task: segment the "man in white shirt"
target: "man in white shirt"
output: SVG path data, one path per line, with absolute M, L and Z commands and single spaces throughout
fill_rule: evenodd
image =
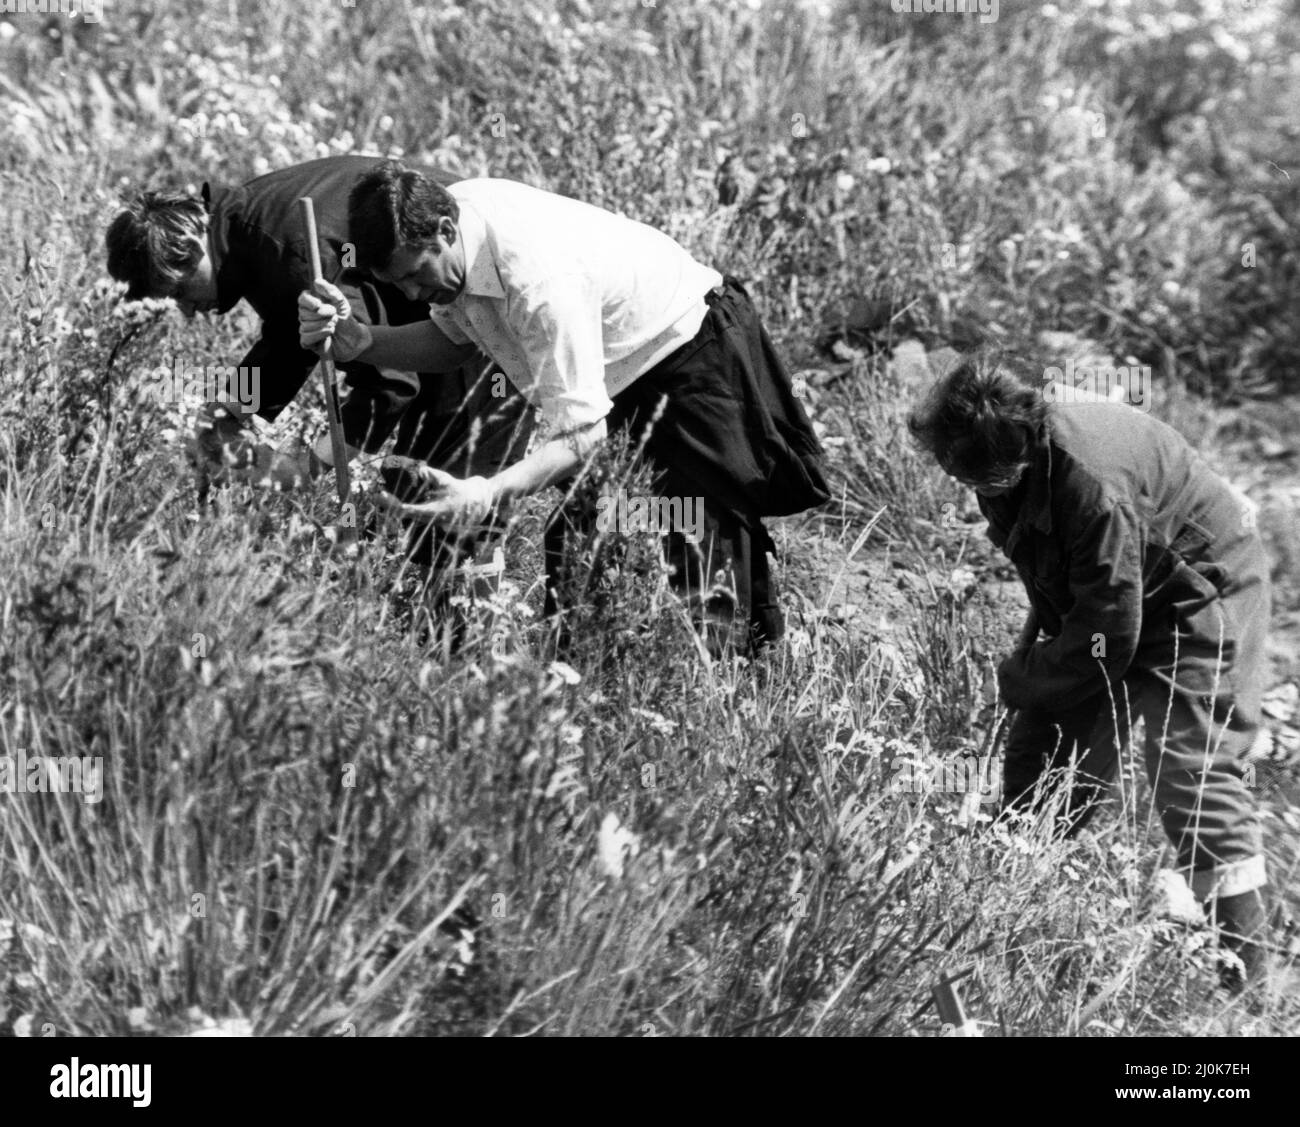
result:
M 349 231 L 361 268 L 430 307 L 430 321 L 390 329 L 357 323 L 342 295 L 325 282 L 299 298 L 301 342 L 312 349 L 333 336 L 336 358 L 423 371 L 453 370 L 476 345 L 492 357 L 539 411 L 547 439 L 520 461 L 492 476 L 460 479 L 426 466 L 416 472 L 437 494 L 416 504 L 388 495 L 384 502 L 407 517 L 446 525 L 481 520 L 499 505 L 574 477 L 600 442 L 617 430 L 647 439 L 643 452 L 655 471 L 655 492 L 661 499 L 702 497 L 711 533 L 706 544 L 687 545 L 689 565 L 678 578 L 692 592 L 702 591 L 719 558 L 727 560 L 734 582 L 733 607 L 749 617 L 751 642 L 758 645 L 783 633 L 765 554 L 774 547 L 759 518 L 802 511 L 828 499 L 818 443 L 748 296 L 738 283 L 699 263 L 667 235 L 614 213 L 518 183 L 492 179 L 468 180 L 448 187 L 388 161 L 358 182 L 349 202 Z M 548 535 L 548 610 L 561 595 L 551 533 L 574 519 L 570 512 L 553 518 Z M 669 536 L 681 548 L 682 529 Z

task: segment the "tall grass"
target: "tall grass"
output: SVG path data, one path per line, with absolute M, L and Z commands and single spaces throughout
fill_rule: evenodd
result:
M 1 1025 L 65 1033 L 180 1032 L 211 1018 L 245 1018 L 263 1034 L 938 1034 L 929 991 L 941 975 L 960 975 L 968 1010 L 988 1030 L 1018 1035 L 1197 1032 L 1226 1020 L 1202 930 L 1160 918 L 1151 875 L 1168 858 L 1138 785 L 1088 836 L 1060 843 L 1038 822 L 992 824 L 954 794 L 899 791 L 897 766 L 981 750 L 999 716 L 981 694 L 984 655 L 1007 644 L 1019 609 L 985 597 L 999 575 L 953 488 L 905 442 L 902 422 L 916 390 L 882 354 L 906 335 L 960 346 L 988 332 L 1030 349 L 1042 329 L 1079 329 L 1160 365 L 1164 377 L 1222 375 L 1233 326 L 1208 341 L 1191 308 L 1146 322 L 1165 280 L 1217 286 L 1229 227 L 1215 186 L 1183 190 L 1182 150 L 1134 159 L 1137 121 L 1108 93 L 1112 76 L 1071 58 L 1083 32 L 1014 12 L 990 35 L 894 25 L 860 4 L 826 17 L 810 6 L 662 5 L 604 13 L 577 1 L 433 7 L 383 0 L 322 16 L 291 4 L 137 5 L 123 1 L 101 27 L 52 42 L 26 23 L 5 44 L 0 422 L 0 752 L 103 757 L 108 785 L 99 804 L 68 795 L 0 797 Z M 464 172 L 520 176 L 660 224 L 709 260 L 746 278 L 793 368 L 814 369 L 810 407 L 829 447 L 837 498 L 825 511 L 777 524 L 789 642 L 753 662 L 710 657 L 669 593 L 651 541 L 619 544 L 558 663 L 540 610 L 539 525 L 554 497 L 522 507 L 505 539 L 510 568 L 501 594 L 468 606 L 469 636 L 455 655 L 427 644 L 409 610 L 408 574 L 391 535 L 343 549 L 325 535 L 333 510 L 325 482 L 298 496 L 225 490 L 200 507 L 181 455 L 186 413 L 143 396 L 149 370 L 175 356 L 233 358 L 255 326 L 247 315 L 186 325 L 162 308 L 117 309 L 102 266 L 101 236 L 123 187 L 237 179 L 296 159 L 357 148 L 446 161 Z M 270 432 L 289 443 L 321 423 L 312 385 Z M 847 591 L 893 623 L 866 629 L 837 611 Z M 1099 105 L 1107 135 L 1083 138 L 1067 123 Z M 820 350 L 849 329 L 858 353 L 846 362 Z M 1277 875 L 1294 883 L 1295 847 L 1277 842 Z M 738 182 L 731 204 L 718 202 L 722 170 Z M 1256 1028 L 1288 1029 L 1280 1008 Z M 847 310 L 876 310 L 865 330 Z

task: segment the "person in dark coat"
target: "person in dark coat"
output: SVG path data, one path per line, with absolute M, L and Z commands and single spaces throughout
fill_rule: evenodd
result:
M 803 511 L 828 499 L 816 437 L 742 284 L 700 263 L 664 233 L 600 208 L 511 181 L 480 178 L 446 186 L 392 161 L 365 176 L 351 197 L 349 229 L 365 269 L 430 307 L 427 322 L 394 329 L 359 324 L 339 291 L 323 283 L 299 298 L 302 344 L 314 348 L 332 336 L 336 354 L 377 364 L 437 369 L 454 362 L 459 349 L 474 344 L 493 358 L 540 411 L 548 439 L 519 463 L 491 477 L 426 473 L 432 499 L 395 506 L 404 515 L 437 523 L 482 518 L 504 502 L 573 478 L 599 444 L 618 430 L 645 439 L 644 455 L 655 471 L 655 496 L 671 505 L 702 499 L 707 535 L 693 538 L 679 528 L 663 529 L 679 560 L 674 579 L 698 608 L 748 624 L 743 648 L 779 637 L 784 629 L 767 562 L 773 546 L 761 518 Z M 565 601 L 553 533 L 573 517 L 561 509 L 548 531 L 548 607 Z M 729 578 L 721 586 L 711 583 L 718 571 Z
M 301 483 L 310 470 L 255 444 L 247 419 L 252 413 L 272 422 L 302 389 L 320 359 L 298 343 L 297 296 L 313 279 L 299 199 L 310 196 L 315 210 L 323 275 L 337 285 L 358 322 L 397 326 L 427 319 L 427 306 L 409 300 L 398 288 L 366 277 L 358 268 L 347 230 L 347 196 L 361 177 L 382 162 L 377 157 L 337 156 L 311 161 L 258 177 L 240 186 L 203 186 L 200 197 L 143 192 L 115 218 L 107 233 L 108 271 L 128 286 L 125 299 L 172 298 L 188 317 L 198 312 L 227 313 L 243 299 L 261 317 L 261 333 L 238 364 L 257 378 L 257 407 L 226 400 L 207 402 L 197 413 L 191 451 L 208 481 L 234 477 L 289 486 Z M 532 420 L 526 404 L 485 355 L 468 349 L 456 366 L 429 380 L 410 370 L 351 361 L 338 364 L 350 387 L 340 409 L 349 456 L 377 452 L 396 429 L 395 452 L 457 474 L 493 472 L 523 454 Z M 415 562 L 431 568 L 458 563 L 472 553 L 481 529 L 455 540 L 432 536 L 423 524 L 411 531 Z M 313 456 L 327 466 L 332 460 L 327 434 L 315 444 Z
M 998 668 L 1000 695 L 1016 712 L 1008 734 L 1003 772 L 1004 803 L 1012 809 L 1033 809 L 1074 761 L 1074 786 L 1063 802 L 1068 832 L 1086 824 L 1115 774 L 1118 757 L 1136 717 L 1144 718 L 1146 766 L 1160 819 L 1193 891 L 1217 920 L 1224 945 L 1239 955 L 1249 980 L 1262 978 L 1267 953 L 1266 867 L 1255 800 L 1246 784 L 1248 756 L 1261 730 L 1265 640 L 1270 610 L 1269 566 L 1249 501 L 1213 471 L 1173 428 L 1131 407 L 1111 402 L 1056 403 L 986 355 L 963 362 L 937 385 L 909 419 L 912 434 L 950 476 L 975 489 L 991 540 L 1014 565 L 1028 594 L 1034 626 Z

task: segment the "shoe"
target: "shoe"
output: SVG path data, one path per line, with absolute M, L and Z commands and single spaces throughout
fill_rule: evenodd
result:
M 1243 994 L 1248 984 L 1260 980 L 1266 969 L 1265 946 L 1269 930 L 1263 889 L 1256 889 L 1239 895 L 1214 898 L 1206 903 L 1206 910 L 1212 925 L 1218 932 L 1220 946 L 1230 957 L 1222 960 L 1219 969 L 1220 982 L 1227 991 L 1235 996 Z
M 1220 985 L 1233 996 L 1243 998 L 1249 1012 L 1256 1014 L 1275 1008 L 1285 1000 L 1300 1004 L 1300 941 L 1295 934 L 1295 926 L 1280 903 L 1270 920 L 1267 889 L 1261 889 L 1208 901 L 1205 908 L 1219 934 L 1221 956 L 1219 969 Z

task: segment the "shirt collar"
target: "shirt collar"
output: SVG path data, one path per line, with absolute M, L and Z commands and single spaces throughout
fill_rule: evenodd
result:
M 458 198 L 459 210 L 458 230 L 462 239 L 466 265 L 466 279 L 464 288 L 456 301 L 468 296 L 504 298 L 505 292 L 498 271 L 494 253 L 488 235 L 486 221 L 480 212 L 468 201 Z

